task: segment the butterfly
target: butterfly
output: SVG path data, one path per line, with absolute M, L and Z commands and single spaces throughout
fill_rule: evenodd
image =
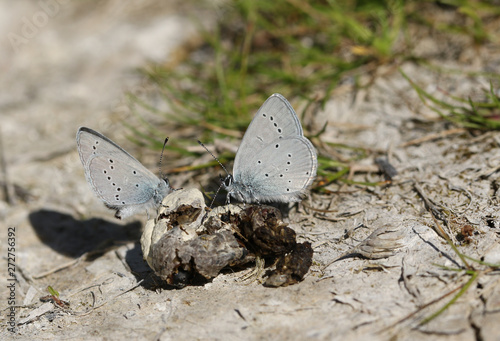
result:
M 145 210 L 156 209 L 160 206 L 162 199 L 174 190 L 170 187 L 168 179 L 160 179 L 122 148 L 108 138 L 96 131 L 85 127 L 80 127 L 76 135 L 77 147 L 84 170 L 86 179 L 94 192 L 104 203 L 108 208 L 116 210 L 115 217 L 119 219 L 125 218 Z
M 305 137 L 299 120 L 293 108 L 284 96 L 278 94 L 273 94 L 262 105 L 253 119 L 245 133 L 235 157 L 233 175 L 228 174 L 221 185 L 227 190 L 227 203 L 231 197 L 241 202 L 249 203 L 272 202 L 297 202 L 303 199 L 306 191 L 315 178 L 317 170 L 317 154 L 311 142 Z

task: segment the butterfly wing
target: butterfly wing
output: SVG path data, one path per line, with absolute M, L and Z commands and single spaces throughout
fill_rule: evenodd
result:
M 142 166 L 140 167 L 136 164 L 131 165 L 123 163 L 120 159 L 115 156 L 108 156 L 97 155 L 90 158 L 86 166 L 86 171 L 88 171 L 91 185 L 95 192 L 108 206 L 117 207 L 129 205 L 136 205 L 145 203 L 153 197 L 155 190 L 159 185 L 161 180 Z
M 127 156 L 132 163 L 140 163 L 126 151 L 118 145 L 100 133 L 92 129 L 84 127 L 80 127 L 77 133 L 77 146 L 81 161 L 84 166 L 86 165 L 90 157 L 98 154 L 109 153 L 117 155 Z
M 290 137 L 303 136 L 302 127 L 294 110 L 288 101 L 281 94 L 272 94 L 259 109 L 246 131 L 236 155 L 233 170 L 233 174 L 236 180 L 240 171 L 246 168 L 246 158 L 250 155 L 258 154 L 274 140 Z
M 272 201 L 277 202 L 290 202 L 299 201 L 303 199 L 306 189 L 310 186 L 316 175 L 317 167 L 317 158 L 315 150 L 310 141 L 303 137 L 298 136 L 277 140 L 263 149 L 260 153 L 248 157 L 247 162 L 248 166 L 241 170 L 239 176 L 239 180 L 244 186 L 244 191 L 248 192 L 249 201 L 266 202 Z
M 167 185 L 147 169 L 138 161 L 118 145 L 101 134 L 91 129 L 82 127 L 77 134 L 77 144 L 80 157 L 84 168 L 86 179 L 98 197 L 104 201 L 107 206 L 119 210 L 123 207 L 134 205 L 141 205 L 146 203 L 152 199 L 158 193 L 162 197 L 169 193 Z
M 304 194 L 305 190 L 315 178 L 317 169 L 317 155 L 312 144 L 303 134 L 302 128 L 295 112 L 290 104 L 282 95 L 274 94 L 263 104 L 252 121 L 244 136 L 236 155 L 233 172 L 234 176 L 233 190 L 240 191 L 247 202 L 262 201 L 278 201 L 283 202 L 300 201 Z

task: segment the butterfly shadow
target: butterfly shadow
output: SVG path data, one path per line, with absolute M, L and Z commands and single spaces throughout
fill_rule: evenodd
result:
M 141 236 L 141 223 L 137 221 L 124 225 L 118 224 L 99 218 L 93 218 L 85 220 L 78 220 L 70 215 L 50 210 L 42 209 L 29 214 L 29 220 L 38 238 L 45 244 L 57 252 L 75 259 L 85 255 L 87 261 L 96 259 L 112 249 L 117 249 L 125 243 L 135 242 L 133 246 L 124 253 L 124 260 L 138 281 L 143 280 L 141 286 L 149 290 L 182 288 L 183 285 L 168 285 L 156 275 L 144 260 L 139 240 Z M 190 279 L 194 285 L 198 284 L 196 280 Z M 200 279 L 199 285 L 207 282 Z M 180 280 L 181 284 L 183 280 L 181 276 Z
M 127 242 L 139 240 L 141 235 L 141 223 L 136 221 L 123 225 L 117 224 L 98 218 L 93 218 L 85 220 L 77 220 L 71 215 L 50 210 L 42 209 L 29 214 L 29 220 L 35 232 L 40 240 L 57 252 L 70 257 L 77 258 L 87 253 L 95 254 L 96 258 L 111 248 Z

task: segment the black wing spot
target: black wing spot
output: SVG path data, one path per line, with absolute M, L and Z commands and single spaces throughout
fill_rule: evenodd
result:
M 105 174 L 107 174 L 107 170 L 104 169 L 103 172 Z
M 97 149 L 96 146 L 92 146 L 93 150 L 96 150 Z
M 111 177 L 109 176 L 106 178 L 109 180 L 111 180 Z
M 287 188 L 287 192 L 291 191 L 289 190 L 291 189 Z
M 292 156 L 292 154 L 290 153 L 287 155 L 290 159 Z
M 121 191 L 121 188 L 119 187 L 115 190 L 120 191 Z
M 287 172 L 290 170 L 287 168 L 284 170 Z
M 279 133 L 283 132 L 282 131 L 281 127 L 280 129 L 279 127 L 277 131 L 279 132 L 277 133 Z
M 258 160 L 257 163 L 260 164 L 262 163 L 261 160 Z
M 276 143 L 275 148 L 279 148 L 279 144 L 277 144 Z
M 267 173 L 264 175 L 267 177 L 270 175 Z
M 114 166 L 112 164 L 110 167 L 111 170 L 114 170 Z
M 292 163 L 289 161 L 288 160 L 287 165 L 290 165 Z
M 287 182 L 292 183 L 292 181 L 290 180 Z
M 284 175 L 282 174 L 280 174 L 281 179 Z
M 125 203 L 126 202 L 122 201 L 122 204 L 125 205 Z
M 116 186 L 116 183 L 112 183 L 112 186 Z
M 309 171 L 308 172 L 307 170 L 306 175 L 309 175 Z
M 267 117 L 267 116 L 264 112 L 262 115 L 263 117 Z
M 270 120 L 273 121 L 274 120 L 273 116 L 270 116 Z
M 111 163 L 113 163 L 115 162 L 111 159 L 109 159 L 110 164 Z
M 276 123 L 274 123 L 274 126 L 277 127 L 279 125 Z

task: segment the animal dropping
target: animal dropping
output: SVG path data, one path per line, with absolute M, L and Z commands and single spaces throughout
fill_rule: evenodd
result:
M 242 267 L 255 261 L 257 257 L 265 259 L 271 264 L 276 263 L 276 269 L 269 272 L 265 285 L 274 287 L 291 285 L 300 282 L 308 271 L 312 263 L 313 250 L 308 242 L 297 244 L 295 232 L 282 220 L 280 211 L 274 207 L 261 205 L 247 205 L 244 210 L 236 205 L 222 206 L 212 210 L 206 207 L 202 193 L 196 189 L 181 189 L 166 197 L 163 201 L 158 217 L 147 222 L 141 240 L 144 258 L 157 275 L 168 284 L 177 287 L 182 287 L 191 283 L 201 283 L 217 276 L 225 267 Z

